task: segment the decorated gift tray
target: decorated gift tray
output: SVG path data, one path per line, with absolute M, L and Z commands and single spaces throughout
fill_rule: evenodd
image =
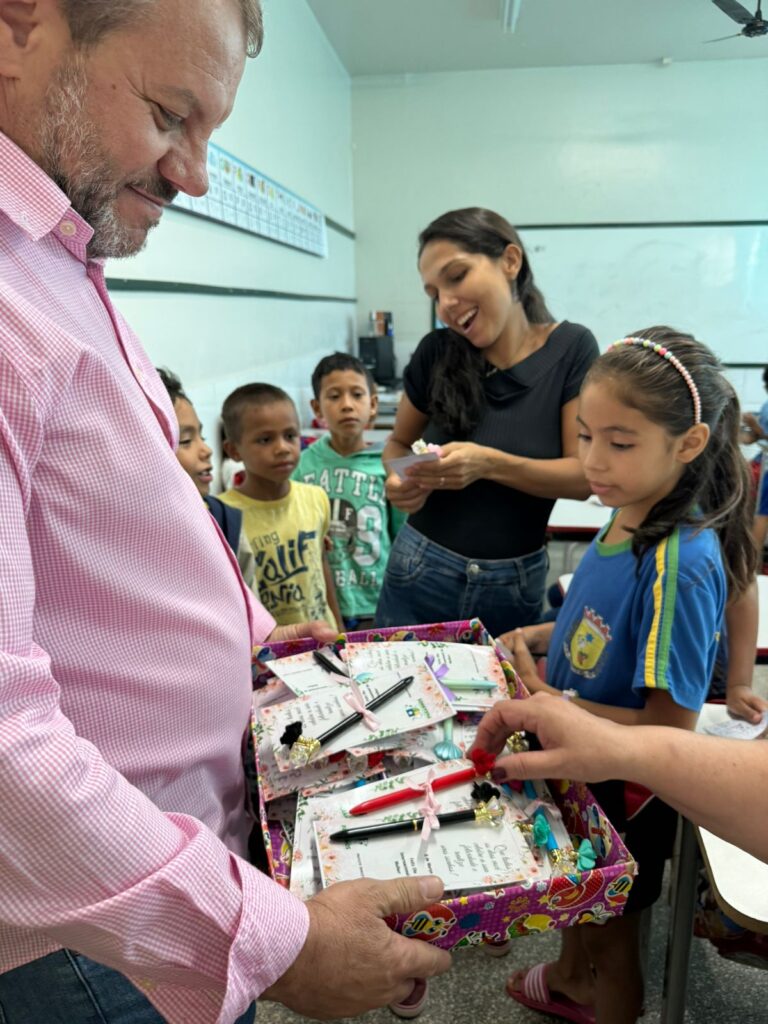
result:
M 622 914 L 637 868 L 625 845 L 584 784 L 550 780 L 549 787 L 570 836 L 590 839 L 597 857 L 594 868 L 484 891 L 449 896 L 419 912 L 390 919 L 393 927 L 404 935 L 430 941 L 447 950 L 585 923 L 598 923 Z M 339 647 L 346 643 L 422 640 L 492 645 L 493 641 L 478 619 L 401 628 L 374 629 L 340 636 Z M 291 876 L 292 842 L 285 829 L 278 827 L 261 798 L 259 810 L 273 878 L 287 887 Z M 316 646 L 310 639 L 259 647 L 254 653 L 253 673 L 255 692 L 275 682 L 268 662 L 309 650 Z M 330 758 L 319 785 L 355 774 L 373 777 L 380 769 L 381 755 L 371 754 L 361 759 Z M 526 694 L 498 646 L 495 650 L 508 683 L 510 697 L 523 699 Z M 255 745 L 258 750 L 259 734 L 255 725 Z

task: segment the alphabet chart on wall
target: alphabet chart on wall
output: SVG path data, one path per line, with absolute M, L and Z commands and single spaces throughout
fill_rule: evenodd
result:
M 207 166 L 210 188 L 204 197 L 192 197 L 180 192 L 174 202 L 174 207 L 307 252 L 325 258 L 328 254 L 326 223 L 323 213 L 314 206 L 214 144 L 209 142 Z

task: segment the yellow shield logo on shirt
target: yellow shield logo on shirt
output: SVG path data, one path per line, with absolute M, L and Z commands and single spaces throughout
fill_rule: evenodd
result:
M 607 645 L 611 638 L 610 626 L 592 609 L 585 607 L 583 617 L 571 634 L 570 640 L 566 647 L 565 652 L 574 672 L 589 677 L 594 677 L 596 668 Z

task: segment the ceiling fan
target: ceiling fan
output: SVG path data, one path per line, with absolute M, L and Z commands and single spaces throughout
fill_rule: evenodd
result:
M 715 42 L 740 36 L 745 36 L 749 38 L 754 38 L 768 34 L 768 21 L 763 19 L 761 8 L 762 0 L 758 0 L 756 13 L 752 14 L 736 0 L 713 0 L 716 6 L 737 23 L 743 26 L 740 32 L 734 35 L 708 41 Z

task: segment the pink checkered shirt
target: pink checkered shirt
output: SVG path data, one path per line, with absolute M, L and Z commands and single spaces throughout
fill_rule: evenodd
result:
M 172 407 L 148 357 L 108 299 L 102 265 L 85 257 L 91 230 L 40 168 L 0 132 L 0 846 L 0 973 L 66 945 L 124 972 L 141 987 L 171 1024 L 231 1022 L 293 962 L 306 937 L 307 912 L 300 903 L 241 859 L 251 823 L 245 809 L 241 746 L 250 711 L 250 640 L 265 638 L 275 623 L 249 596 L 228 547 L 174 454 L 178 432 Z

